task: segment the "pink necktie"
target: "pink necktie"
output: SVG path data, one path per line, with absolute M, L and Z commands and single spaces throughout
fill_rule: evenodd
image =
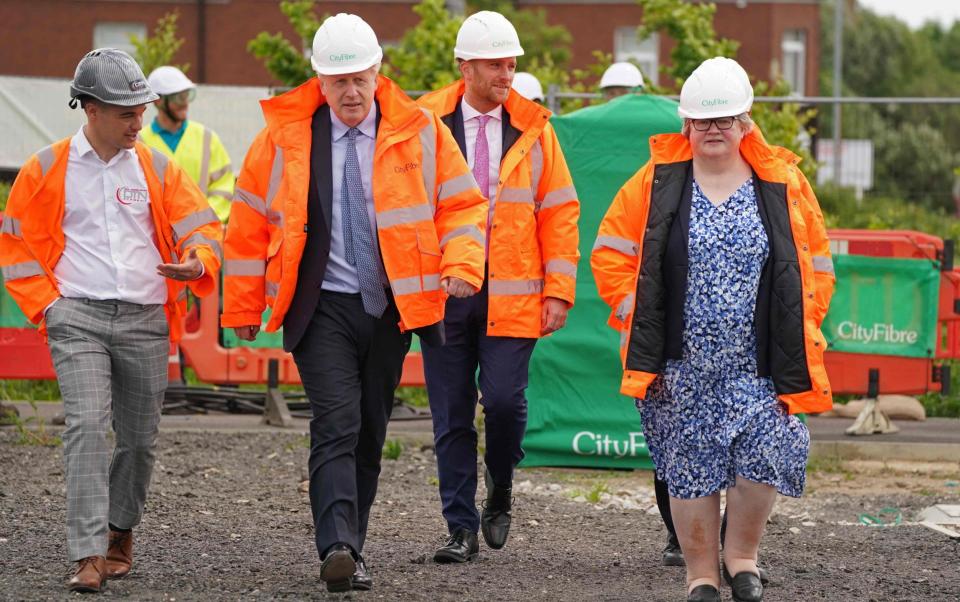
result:
M 489 148 L 485 130 L 485 126 L 491 118 L 489 115 L 481 115 L 476 118 L 479 123 L 475 146 L 473 173 L 482 194 L 486 197 L 489 193 Z M 490 204 L 487 221 L 486 253 L 489 255 L 489 247 L 490 229 L 493 217 L 493 199 L 490 199 Z

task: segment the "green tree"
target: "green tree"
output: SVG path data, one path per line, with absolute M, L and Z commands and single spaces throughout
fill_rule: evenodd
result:
M 712 23 L 717 7 L 711 3 L 696 4 L 678 0 L 636 0 L 643 9 L 643 24 L 638 29 L 637 34 L 639 38 L 644 39 L 658 32 L 667 34 L 675 43 L 670 53 L 670 63 L 660 70 L 674 79 L 678 88 L 697 66 L 705 60 L 717 56 L 734 57 L 739 46 L 738 42 L 724 38 L 719 38 Z
M 307 48 L 312 42 L 313 37 L 326 15 L 318 19 L 314 10 L 314 0 L 283 0 L 280 4 L 280 10 L 288 19 L 299 41 L 295 44 L 286 39 L 282 33 L 273 33 L 261 32 L 247 44 L 247 49 L 253 56 L 262 61 L 270 74 L 284 86 L 293 87 L 300 85 L 314 75 L 310 61 L 303 49 Z
M 420 23 L 406 31 L 397 46 L 385 48 L 386 59 L 382 72 L 396 81 L 402 89 L 414 91 L 430 91 L 444 86 L 458 79 L 460 75 L 453 57 L 457 33 L 462 22 L 462 18 L 452 15 L 445 7 L 443 0 L 424 0 L 413 7 L 413 11 L 420 16 Z
M 176 10 L 162 16 L 157 22 L 152 36 L 141 37 L 130 34 L 129 39 L 134 48 L 133 58 L 137 61 L 144 73 L 148 75 L 159 66 L 170 65 L 175 66 L 185 73 L 189 70 L 189 62 L 177 65 L 172 61 L 185 40 L 177 36 L 177 22 L 179 14 Z

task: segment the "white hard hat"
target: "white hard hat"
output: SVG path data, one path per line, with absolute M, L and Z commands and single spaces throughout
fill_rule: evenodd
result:
M 542 101 L 545 99 L 542 87 L 539 81 L 533 74 L 526 72 L 516 72 L 512 84 L 513 89 L 517 91 L 522 96 L 530 100 L 538 101 Z
M 682 86 L 678 113 L 682 118 L 697 119 L 710 119 L 719 117 L 736 116 L 751 110 L 754 94 L 747 73 L 735 60 L 723 57 L 716 57 L 706 60 L 698 66 Z
M 159 95 L 170 95 L 196 88 L 195 84 L 178 68 L 171 66 L 162 66 L 157 68 L 151 73 L 147 79 L 150 88 Z
M 480 11 L 468 17 L 461 26 L 457 35 L 456 45 L 454 50 L 455 58 L 464 60 L 505 58 L 521 56 L 524 52 L 520 44 L 517 32 L 514 27 L 502 14 L 491 11 Z
M 640 70 L 633 64 L 629 62 L 616 62 L 608 67 L 601 78 L 600 85 L 601 89 L 609 87 L 622 87 L 635 88 L 644 86 L 644 81 Z
M 360 17 L 352 14 L 340 13 L 326 19 L 317 31 L 313 41 L 311 63 L 315 71 L 321 75 L 338 75 L 363 71 L 381 62 L 383 53 L 373 29 Z

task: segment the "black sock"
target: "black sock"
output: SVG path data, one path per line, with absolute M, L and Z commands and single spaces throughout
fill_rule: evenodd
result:
M 122 529 L 117 527 L 111 523 L 108 523 L 111 531 L 126 533 L 131 531 L 133 529 Z

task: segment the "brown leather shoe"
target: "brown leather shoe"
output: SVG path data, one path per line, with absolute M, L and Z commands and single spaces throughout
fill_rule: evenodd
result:
M 109 535 L 109 545 L 106 560 L 106 572 L 108 579 L 118 579 L 127 575 L 131 569 L 133 558 L 132 550 L 133 546 L 133 540 L 132 531 L 123 532 L 110 530 Z
M 92 593 L 96 593 L 100 591 L 106 580 L 106 559 L 102 556 L 91 556 L 78 561 L 76 571 L 74 575 L 68 582 L 67 586 L 69 590 L 77 592 Z

